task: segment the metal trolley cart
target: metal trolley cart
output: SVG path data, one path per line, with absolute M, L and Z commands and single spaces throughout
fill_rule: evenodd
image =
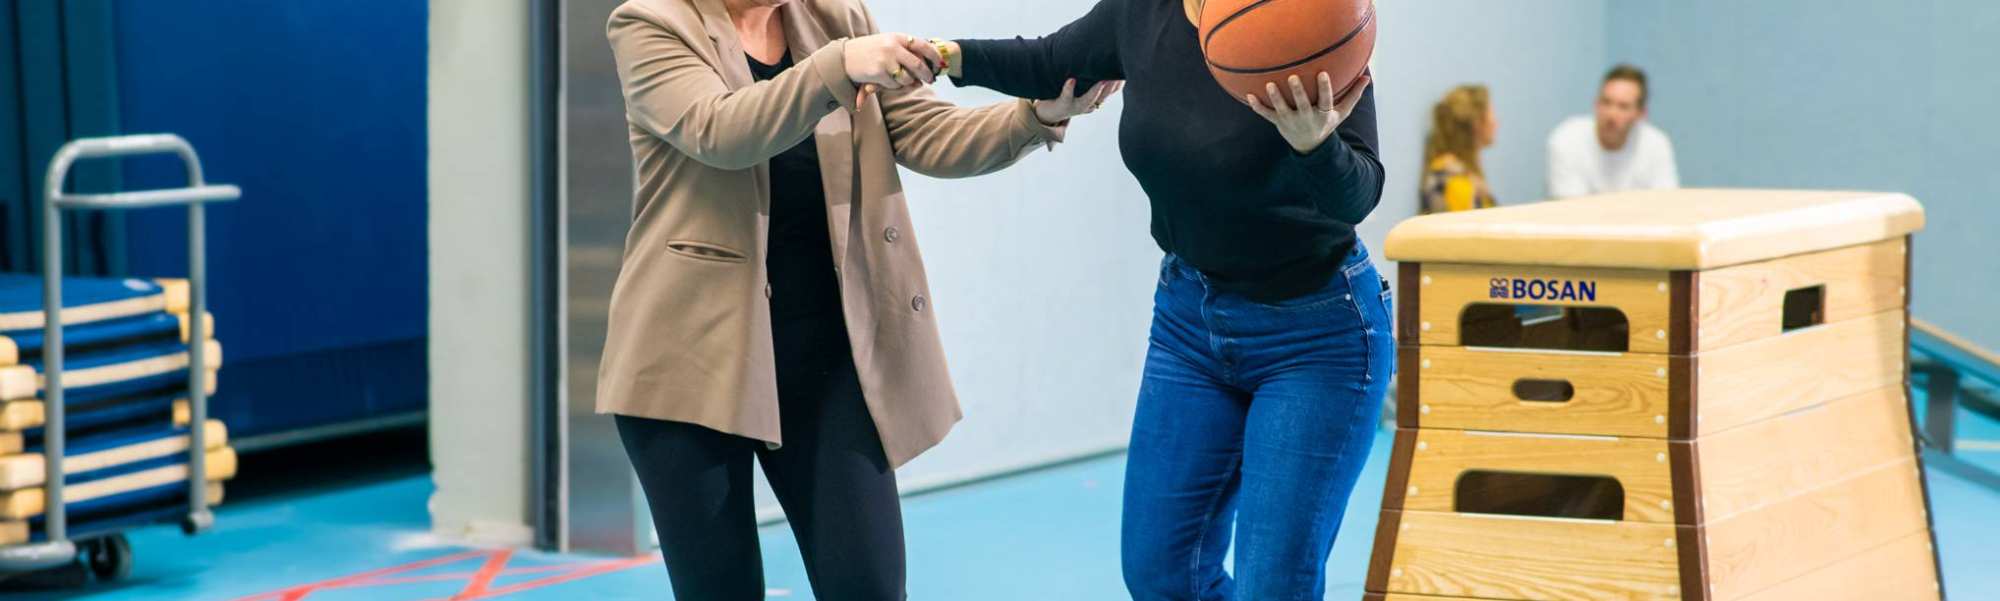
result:
M 64 209 L 122 210 L 187 205 L 190 315 L 189 373 L 187 395 L 190 411 L 186 513 L 161 519 L 179 519 L 183 531 L 191 535 L 208 528 L 214 520 L 209 505 L 204 455 L 208 446 L 202 425 L 207 422 L 206 389 L 208 325 L 199 316 L 207 316 L 204 244 L 204 207 L 207 203 L 237 200 L 242 192 L 235 186 L 206 184 L 197 154 L 185 140 L 171 133 L 74 140 L 60 148 L 48 168 L 42 228 L 43 239 L 45 420 L 44 424 L 45 510 L 41 540 L 0 548 L 0 577 L 44 570 L 69 564 L 85 565 L 102 579 L 116 578 L 129 570 L 130 548 L 121 531 L 80 532 L 78 537 L 72 537 L 64 497 L 65 410 L 63 381 L 63 335 L 61 214 Z M 62 191 L 69 169 L 77 160 L 175 153 L 186 166 L 187 184 L 180 188 L 96 194 L 69 194 Z

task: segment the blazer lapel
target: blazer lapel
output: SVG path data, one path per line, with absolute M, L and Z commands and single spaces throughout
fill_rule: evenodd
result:
M 749 86 L 753 81 L 739 36 L 722 0 L 694 0 L 702 19 L 705 30 L 712 41 L 716 44 L 718 69 L 726 85 L 732 90 Z

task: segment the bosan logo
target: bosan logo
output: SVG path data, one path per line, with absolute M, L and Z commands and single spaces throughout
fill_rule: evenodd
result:
M 1547 280 L 1512 278 L 1494 278 L 1489 281 L 1491 299 L 1596 302 L 1598 285 L 1597 281 Z

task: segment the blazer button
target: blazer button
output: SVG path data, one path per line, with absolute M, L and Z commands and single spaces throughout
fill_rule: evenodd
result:
M 921 312 L 925 310 L 927 304 L 926 297 L 919 295 L 912 298 L 911 305 L 914 311 Z
M 773 298 L 773 293 L 771 285 L 768 282 L 764 287 L 764 294 L 767 299 Z
M 840 103 L 836 100 L 829 100 L 826 104 L 827 110 L 838 110 L 840 107 Z
M 884 237 L 887 242 L 892 243 L 896 242 L 900 236 L 899 230 L 893 226 L 889 226 L 884 233 Z

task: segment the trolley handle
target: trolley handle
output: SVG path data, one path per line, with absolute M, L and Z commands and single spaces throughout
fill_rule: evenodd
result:
M 124 209 L 230 201 L 240 198 L 240 189 L 232 185 L 206 185 L 199 158 L 189 143 L 175 134 L 143 134 L 117 137 L 78 139 L 61 147 L 50 164 L 45 183 L 46 191 L 44 198 L 58 208 L 83 208 Z M 95 158 L 124 157 L 168 153 L 178 154 L 187 170 L 187 185 L 183 188 L 100 194 L 67 194 L 61 191 L 69 170 L 76 161 Z
M 235 200 L 240 197 L 240 190 L 234 185 L 210 185 L 198 187 L 103 194 L 78 194 L 62 196 L 56 201 L 60 208 L 130 209 L 203 203 Z

